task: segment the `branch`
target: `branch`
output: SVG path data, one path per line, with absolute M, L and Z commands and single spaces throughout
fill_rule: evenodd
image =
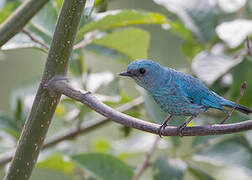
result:
M 153 144 L 148 152 L 146 153 L 145 158 L 143 162 L 139 167 L 136 172 L 134 178 L 133 176 L 132 180 L 138 180 L 144 171 L 149 165 L 150 159 L 155 150 L 157 146 L 159 141 L 160 141 L 160 137 L 158 136 L 157 135 L 156 139 L 155 139 Z
M 225 118 L 222 120 L 220 124 L 224 124 L 225 121 L 230 118 L 232 114 L 238 105 L 239 102 L 244 93 L 247 86 L 247 83 L 245 82 L 244 81 L 241 87 L 240 92 L 240 93 L 236 101 L 234 106 L 232 107 L 231 111 L 229 111 Z
M 28 30 L 24 29 L 22 29 L 22 32 L 28 36 L 31 40 L 40 45 L 47 51 L 49 50 L 49 47 L 44 43 L 34 37 Z
M 74 89 L 70 86 L 63 80 L 59 80 L 59 77 L 54 77 L 46 84 L 46 88 L 53 92 L 61 93 L 84 104 L 88 106 L 92 109 L 106 117 L 110 118 L 111 120 L 126 126 L 134 128 L 155 134 L 158 134 L 160 125 L 138 119 L 119 112 L 101 102 L 89 92 L 83 93 Z M 183 131 L 183 136 L 194 136 L 211 135 L 226 134 L 238 132 L 252 129 L 252 120 L 247 120 L 247 121 L 230 124 L 225 124 L 221 125 L 217 124 L 213 125 L 202 126 L 186 127 Z M 168 126 L 160 133 L 164 136 L 179 136 L 179 128 L 172 126 Z
M 46 139 L 42 149 L 46 149 L 61 142 L 65 140 L 69 140 L 75 138 L 80 135 L 83 134 L 87 133 L 97 128 L 102 126 L 111 121 L 109 121 L 109 119 L 103 116 L 96 118 L 89 121 L 85 123 L 78 128 L 73 128 L 66 130 L 60 132 L 53 136 Z M 118 111 L 123 112 L 124 112 L 133 108 L 143 103 L 143 99 L 144 98 L 140 97 L 133 100 L 132 101 L 122 105 L 115 109 Z M 1 154 L 0 157 L 0 167 L 3 166 L 11 160 L 14 154 L 15 153 L 11 150 L 6 153 Z
M 51 44 L 44 71 L 31 111 L 26 121 L 20 138 L 18 142 L 17 148 L 5 178 L 5 180 L 28 180 L 31 175 L 34 166 L 47 133 L 50 124 L 61 95 L 60 93 L 54 93 L 53 98 L 50 94 L 44 87 L 44 84 L 48 82 L 53 77 L 56 75 L 65 75 L 68 67 L 68 63 L 72 50 L 73 44 L 85 4 L 86 0 L 64 0 L 57 22 L 52 42 Z M 30 9 L 26 11 L 32 11 Z
M 0 47 L 3 45 L 20 31 L 23 29 L 23 28 L 27 23 L 48 1 L 49 0 L 27 0 L 21 4 L 2 24 L 0 24 Z

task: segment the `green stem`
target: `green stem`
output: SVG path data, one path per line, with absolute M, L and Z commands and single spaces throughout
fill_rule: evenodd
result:
M 32 17 L 49 1 L 47 0 L 27 0 L 21 5 L 20 5 L 18 9 L 8 18 L 1 24 L 0 25 L 0 47 L 2 46 L 16 34 L 22 30 L 23 28 Z
M 48 56 L 41 82 L 36 95 L 31 111 L 23 129 L 15 154 L 4 180 L 27 180 L 31 175 L 33 168 L 35 164 L 44 140 L 52 118 L 61 95 L 60 93 L 54 93 L 52 97 L 49 91 L 44 88 L 45 83 L 49 80 L 56 75 L 65 75 L 68 67 L 68 63 L 72 50 L 73 44 L 84 7 L 86 0 L 64 0 L 57 23 L 53 38 L 52 43 L 50 47 Z

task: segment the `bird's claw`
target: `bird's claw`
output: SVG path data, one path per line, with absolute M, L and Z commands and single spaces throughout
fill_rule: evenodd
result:
M 164 129 L 167 125 L 165 123 L 163 124 L 159 127 L 158 133 L 160 137 L 161 138 L 162 138 L 162 134 L 161 133 L 162 129 Z
M 178 135 L 181 137 L 183 137 L 183 130 L 184 130 L 186 126 L 182 125 L 180 127 L 179 125 L 178 131 Z

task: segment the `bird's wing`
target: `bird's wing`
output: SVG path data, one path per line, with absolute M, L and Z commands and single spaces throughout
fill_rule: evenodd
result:
M 179 75 L 177 75 L 177 81 L 176 81 L 178 86 L 181 90 L 183 93 L 185 97 L 187 97 L 190 102 L 196 104 L 203 105 L 207 107 L 216 108 L 222 110 L 223 110 L 223 107 L 221 105 L 221 97 L 212 91 L 207 88 L 204 84 L 197 79 L 189 75 L 182 73 L 179 72 Z

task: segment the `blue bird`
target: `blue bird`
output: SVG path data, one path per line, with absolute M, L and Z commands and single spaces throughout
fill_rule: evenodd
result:
M 168 115 L 166 119 L 159 129 L 159 134 L 161 137 L 161 130 L 166 127 L 172 116 L 192 116 L 184 124 L 179 127 L 179 135 L 182 136 L 183 129 L 187 126 L 189 122 L 197 116 L 197 115 L 206 111 L 210 108 L 218 109 L 226 113 L 225 107 L 234 107 L 235 103 L 231 101 L 225 99 L 209 89 L 200 81 L 192 76 L 161 65 L 157 63 L 150 60 L 138 59 L 129 64 L 126 72 L 123 72 L 118 75 L 124 76 L 128 76 L 134 79 L 136 83 L 148 91 L 153 97 L 156 102 Z M 252 113 L 252 110 L 244 106 L 236 105 L 235 109 L 243 113 L 248 114 Z

